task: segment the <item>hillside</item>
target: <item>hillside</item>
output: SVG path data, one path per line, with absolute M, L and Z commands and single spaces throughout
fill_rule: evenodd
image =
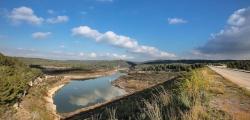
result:
M 84 69 L 111 69 L 118 66 L 121 67 L 128 67 L 130 66 L 130 62 L 122 60 L 54 60 L 38 58 L 31 58 L 19 57 L 15 57 L 19 60 L 23 62 L 28 65 L 35 65 L 48 66 L 65 67 L 79 68 Z
M 36 69 L 32 69 L 28 67 L 23 63 L 15 58 L 4 56 L 4 55 L 0 53 L 0 77 L 1 75 L 0 82 L 0 104 L 2 105 L 7 104 L 14 103 L 25 94 L 29 88 L 28 83 L 33 80 L 40 75 L 41 75 L 41 72 L 40 71 Z

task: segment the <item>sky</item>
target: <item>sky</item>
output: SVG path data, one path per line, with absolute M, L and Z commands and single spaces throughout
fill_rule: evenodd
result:
M 108 60 L 119 59 L 139 61 L 162 59 L 250 59 L 250 0 L 72 0 L 74 1 L 64 0 L 0 0 L 0 52 L 6 55 L 24 57 L 43 58 L 65 60 Z

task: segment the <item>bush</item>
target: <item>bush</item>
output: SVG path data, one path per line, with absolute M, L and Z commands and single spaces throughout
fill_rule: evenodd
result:
M 186 71 L 188 72 L 192 70 L 193 69 L 200 68 L 204 66 L 203 64 L 183 64 L 177 63 L 179 64 L 144 64 L 136 66 L 137 71 L 138 70 L 145 71 L 163 71 L 170 72 L 168 71 L 175 72 Z
M 41 73 L 40 71 L 36 69 L 32 69 L 28 67 L 21 62 L 14 58 L 8 57 L 1 54 L 0 55 L 0 99 L 0 104 L 13 103 L 15 102 L 25 94 L 29 88 L 28 83 L 33 80 L 37 77 L 41 75 Z
M 227 62 L 226 64 L 228 68 L 233 68 L 246 70 L 250 70 L 250 61 L 248 60 L 237 60 L 239 61 Z

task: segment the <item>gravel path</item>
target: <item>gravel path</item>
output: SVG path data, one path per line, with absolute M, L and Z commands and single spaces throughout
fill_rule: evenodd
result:
M 225 78 L 240 86 L 240 87 L 247 88 L 245 89 L 250 90 L 250 73 L 243 72 L 234 70 L 232 69 L 222 68 L 211 66 L 208 67 L 210 68 L 216 72 L 221 75 Z

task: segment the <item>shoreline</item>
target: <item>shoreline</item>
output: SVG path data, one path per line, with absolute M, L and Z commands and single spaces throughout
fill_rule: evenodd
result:
M 118 71 L 116 70 L 113 70 L 109 71 L 100 71 L 102 72 L 98 71 L 97 73 L 90 73 L 83 75 L 71 75 L 73 74 L 64 75 L 62 76 L 64 77 L 52 85 L 53 86 L 48 89 L 50 90 L 47 90 L 47 96 L 46 94 L 45 99 L 47 102 L 48 107 L 51 109 L 52 113 L 53 114 L 54 114 L 56 118 L 55 119 L 55 120 L 59 120 L 61 117 L 57 112 L 56 107 L 55 103 L 54 105 L 53 97 L 55 93 L 59 90 L 65 85 L 73 79 L 79 80 L 80 79 L 84 79 L 84 80 L 96 78 L 105 76 L 113 74 Z
M 60 117 L 57 113 L 56 109 L 56 105 L 54 104 L 53 97 L 56 92 L 57 91 L 62 88 L 65 84 L 61 84 L 61 85 L 54 87 L 49 90 L 48 89 L 48 94 L 45 98 L 48 103 L 47 103 L 48 105 L 48 107 L 49 105 L 52 110 L 52 114 L 54 114 L 56 118 L 55 119 L 55 120 L 59 120 L 60 118 Z

